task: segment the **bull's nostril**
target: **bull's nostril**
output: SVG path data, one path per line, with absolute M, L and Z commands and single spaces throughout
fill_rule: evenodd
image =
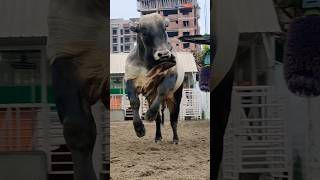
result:
M 158 51 L 157 53 L 156 51 L 156 56 L 161 59 L 166 58 L 168 58 L 170 55 L 170 51 Z

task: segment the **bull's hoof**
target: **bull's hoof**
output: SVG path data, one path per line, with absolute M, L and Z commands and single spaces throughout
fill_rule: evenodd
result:
M 143 123 L 141 122 L 143 121 L 134 121 L 133 123 L 136 134 L 138 137 L 141 137 L 145 136 L 145 128 Z
M 172 143 L 176 145 L 180 144 L 179 143 L 179 140 L 177 139 L 173 139 Z
M 150 109 L 146 112 L 145 117 L 145 119 L 148 121 L 154 121 L 156 119 L 157 113 L 159 111 L 154 111 L 151 109 Z
M 156 138 L 155 141 L 156 144 L 161 144 L 162 143 L 162 139 L 160 138 Z

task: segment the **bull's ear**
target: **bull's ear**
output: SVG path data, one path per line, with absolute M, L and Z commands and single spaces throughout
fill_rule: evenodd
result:
M 166 18 L 164 18 L 164 23 L 165 27 L 168 27 L 170 22 L 170 19 Z
M 139 33 L 140 31 L 140 24 L 138 23 L 133 23 L 135 24 L 130 24 L 130 30 L 134 32 Z

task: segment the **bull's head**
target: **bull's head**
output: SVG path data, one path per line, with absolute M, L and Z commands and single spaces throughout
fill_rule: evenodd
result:
M 154 59 L 154 60 L 159 61 L 170 59 L 174 59 L 171 50 L 172 52 L 172 47 L 169 41 L 168 36 L 166 32 L 166 27 L 168 27 L 170 21 L 166 18 L 164 18 L 160 15 L 155 13 L 151 14 L 149 14 L 141 17 L 140 21 L 137 23 L 131 25 L 130 27 L 131 31 L 133 31 L 137 33 L 137 42 L 138 46 L 143 46 L 144 51 L 145 49 L 146 56 L 155 58 Z

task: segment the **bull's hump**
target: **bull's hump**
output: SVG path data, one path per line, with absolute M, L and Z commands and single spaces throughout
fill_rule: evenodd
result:
M 147 71 L 146 67 L 134 64 L 132 61 L 127 61 L 126 65 L 125 66 L 125 76 L 126 80 L 131 80 L 141 78 L 141 79 L 145 78 L 148 72 L 148 69 Z
M 94 19 L 99 20 L 99 16 L 104 17 L 102 18 L 107 19 L 108 13 L 108 1 L 102 0 L 51 0 L 50 2 L 49 13 L 49 17 L 52 16 L 64 17 L 68 17 L 70 18 L 73 14 L 75 18 L 76 17 L 80 17 L 80 16 Z
M 184 80 L 185 72 L 184 68 L 183 67 L 183 60 L 182 60 L 178 58 L 176 60 L 175 72 L 177 73 L 177 78 L 176 83 L 174 89 L 175 92 L 182 84 Z
M 105 5 L 101 4 L 100 7 L 96 4 L 96 0 L 88 1 L 90 0 L 51 0 L 49 9 L 48 22 L 49 31 L 48 34 L 48 40 L 47 44 L 48 48 L 48 54 L 49 58 L 53 58 L 59 54 L 69 54 L 74 55 L 80 53 L 84 49 L 95 48 L 106 49 L 107 41 L 105 37 L 107 33 L 107 20 L 104 15 L 107 10 L 100 9 Z M 84 6 L 88 3 L 93 3 L 89 8 Z M 91 13 L 87 10 L 89 9 L 93 10 Z M 82 48 L 74 46 L 77 44 Z

